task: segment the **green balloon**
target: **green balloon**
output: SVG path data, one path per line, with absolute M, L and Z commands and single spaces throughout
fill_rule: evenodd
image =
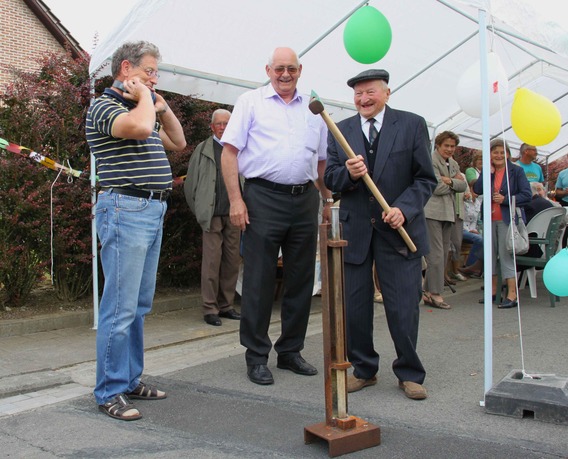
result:
M 365 64 L 370 64 L 378 61 L 386 55 L 390 47 L 392 40 L 392 31 L 389 23 L 385 16 L 375 8 L 370 6 L 364 6 L 354 13 L 347 22 L 344 31 L 343 39 L 345 48 L 347 52 L 355 61 Z

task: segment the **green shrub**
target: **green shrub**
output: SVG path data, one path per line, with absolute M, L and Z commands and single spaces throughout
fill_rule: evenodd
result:
M 22 304 L 44 273 L 48 255 L 47 246 L 49 239 L 49 212 L 45 176 L 43 172 L 37 173 L 37 167 L 21 157 L 8 157 L 3 154 L 0 158 L 0 283 L 3 287 L 1 301 L 16 306 Z
M 14 71 L 14 80 L 0 96 L 0 137 L 16 144 L 28 147 L 64 165 L 83 172 L 82 177 L 71 179 L 67 174 L 52 170 L 12 152 L 0 149 L 0 290 L 5 301 L 14 306 L 24 303 L 28 295 L 46 273 L 51 272 L 54 287 L 60 300 L 73 301 L 92 292 L 91 206 L 91 188 L 89 180 L 90 154 L 85 137 L 85 117 L 90 101 L 90 86 L 87 58 L 73 59 L 67 54 L 46 53 L 38 59 L 41 69 L 36 72 Z M 198 143 L 211 135 L 209 127 L 211 114 L 219 105 L 176 94 L 162 93 L 182 123 L 188 146 L 183 152 L 169 153 L 175 183 L 164 225 L 164 235 L 157 280 L 161 286 L 188 287 L 199 285 L 201 260 L 201 229 L 187 207 L 183 193 L 183 177 L 186 173 L 190 154 Z M 98 96 L 113 81 L 109 77 L 96 81 L 95 90 Z M 104 279 L 100 274 L 99 286 L 103 285 Z

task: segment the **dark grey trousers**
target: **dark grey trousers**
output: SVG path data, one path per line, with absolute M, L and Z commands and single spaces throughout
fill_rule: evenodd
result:
M 280 248 L 282 252 L 283 270 L 283 293 L 281 307 L 282 332 L 274 346 L 276 351 L 280 355 L 299 353 L 303 349 L 310 311 L 313 287 L 317 234 L 317 226 L 319 193 L 313 185 L 304 194 L 294 195 L 268 189 L 255 183 L 245 182 L 243 197 L 247 206 L 250 222 L 242 236 L 242 251 L 244 267 L 241 308 L 240 335 L 241 344 L 247 348 L 246 355 L 247 365 L 266 364 L 272 345 L 268 332 L 274 298 L 277 264 Z

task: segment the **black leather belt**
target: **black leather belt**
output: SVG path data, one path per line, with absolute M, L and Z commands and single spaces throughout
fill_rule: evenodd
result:
M 139 198 L 159 200 L 161 202 L 167 200 L 170 194 L 170 192 L 166 190 L 158 191 L 149 191 L 137 189 L 130 188 L 116 187 L 111 187 L 109 188 L 103 188 L 103 190 L 113 193 L 125 195 Z
M 304 184 L 295 185 L 291 185 L 281 184 L 273 182 L 260 178 L 253 178 L 245 180 L 247 181 L 276 191 L 293 195 L 298 195 L 307 192 L 313 183 L 311 181 Z

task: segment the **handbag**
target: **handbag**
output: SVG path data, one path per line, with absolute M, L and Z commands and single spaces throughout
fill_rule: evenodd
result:
M 506 236 L 506 248 L 509 253 L 519 255 L 523 255 L 527 253 L 529 249 L 529 236 L 524 222 L 522 217 L 522 213 L 520 209 L 515 207 L 515 198 L 513 195 L 512 202 L 512 207 L 513 211 L 511 214 L 511 219 Z

